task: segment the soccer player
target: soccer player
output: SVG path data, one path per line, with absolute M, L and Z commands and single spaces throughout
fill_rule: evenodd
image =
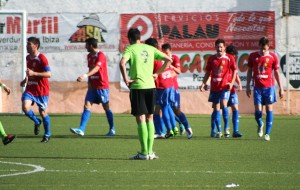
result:
M 167 138 L 171 137 L 171 132 L 173 135 L 173 128 L 176 127 L 175 120 L 174 112 L 170 109 L 171 105 L 171 102 L 174 102 L 174 93 L 172 89 L 173 85 L 172 69 L 170 65 L 169 67 L 164 70 L 163 73 L 160 74 L 155 81 L 156 89 L 156 102 L 154 114 L 153 118 L 157 136 L 156 138 L 163 138 L 167 137 Z M 158 43 L 156 39 L 154 38 L 150 38 L 145 41 L 145 43 L 158 49 Z M 163 63 L 160 61 L 155 60 L 154 63 L 154 73 L 155 73 L 162 67 Z M 161 110 L 162 112 L 162 117 L 161 119 L 160 112 Z M 165 130 L 165 129 L 165 125 L 167 128 L 167 134 Z
M 8 135 L 5 133 L 4 126 L 3 128 L 2 124 L 0 120 L 0 135 L 2 139 L 3 144 L 6 145 L 12 142 L 16 137 L 15 135 L 11 136 L 12 135 Z M 5 84 L 1 82 L 1 79 L 0 81 L 0 86 L 3 90 L 7 92 L 7 95 L 9 95 L 11 91 L 11 89 L 5 85 Z
M 29 37 L 27 40 L 27 50 L 28 54 L 26 58 L 27 64 L 26 76 L 25 79 L 21 81 L 20 85 L 26 88 L 22 95 L 22 109 L 26 116 L 31 119 L 34 123 L 34 134 L 38 135 L 40 131 L 40 126 L 42 122 L 39 118 L 38 119 L 32 110 L 31 111 L 31 107 L 35 102 L 39 109 L 39 113 L 42 118 L 44 127 L 44 133 L 43 137 L 41 141 L 45 143 L 49 141 L 51 136 L 50 129 L 50 118 L 47 112 L 47 108 L 49 99 L 49 90 L 50 88 L 48 78 L 52 77 L 51 76 L 50 65 L 49 67 L 48 61 L 44 54 L 40 53 L 38 50 L 40 46 L 40 40 L 35 37 Z
M 188 139 L 192 138 L 193 134 L 192 129 L 189 125 L 189 124 L 185 115 L 181 110 L 180 107 L 180 93 L 178 85 L 177 76 L 177 75 L 181 73 L 180 65 L 180 61 L 177 55 L 172 54 L 172 49 L 170 44 L 163 44 L 162 47 L 162 51 L 167 55 L 172 58 L 172 64 L 171 66 L 173 70 L 172 76 L 173 74 L 174 92 L 175 96 L 174 101 L 172 104 L 172 108 L 175 114 L 184 126 L 187 133 L 187 137 Z M 183 134 L 183 132 L 182 128 L 179 129 L 181 129 L 180 133 Z M 176 133 L 177 128 L 173 128 L 175 129 L 174 132 Z
M 140 40 L 141 35 L 139 30 L 136 28 L 130 28 L 127 35 L 130 45 L 124 50 L 123 55 L 120 61 L 120 70 L 124 81 L 127 86 L 130 90 L 131 114 L 135 116 L 137 124 L 138 135 L 142 151 L 129 159 L 136 160 L 152 160 L 158 158 L 153 151 L 154 135 L 154 129 L 153 116 L 155 101 L 155 86 L 154 79 L 168 67 L 171 63 L 171 58 L 166 55 L 155 48 L 146 44 L 142 44 Z M 154 65 L 154 60 L 161 60 L 165 62 L 163 66 L 155 73 L 153 75 Z M 128 61 L 130 66 L 129 71 L 130 78 L 128 78 L 126 71 L 126 64 Z
M 77 81 L 80 82 L 87 78 L 88 78 L 88 89 L 86 94 L 84 106 L 80 124 L 79 128 L 70 128 L 71 132 L 80 136 L 84 136 L 85 129 L 88 121 L 90 117 L 91 112 L 90 110 L 94 102 L 96 105 L 101 103 L 103 108 L 105 111 L 108 123 L 109 123 L 109 131 L 105 136 L 115 136 L 115 129 L 114 124 L 113 113 L 109 106 L 109 84 L 107 68 L 106 57 L 103 52 L 98 49 L 98 43 L 97 39 L 93 38 L 89 38 L 85 41 L 86 45 L 85 47 L 89 53 L 87 56 L 88 66 L 89 70 L 88 73 L 82 75 L 77 78 Z
M 242 135 L 239 131 L 239 121 L 238 102 L 238 98 L 235 87 L 233 87 L 230 91 L 230 96 L 227 105 L 229 107 L 231 107 L 232 111 L 232 117 L 233 129 L 233 133 L 232 137 L 237 138 L 243 137 L 242 136 Z M 223 115 L 224 124 L 225 132 L 225 137 L 229 137 L 230 134 L 228 124 L 229 117 L 229 113 L 224 113 L 224 109 L 222 113 Z M 226 47 L 226 53 L 229 54 L 231 54 L 237 61 L 238 52 L 235 47 L 236 46 L 231 45 Z M 242 86 L 240 78 L 237 72 L 236 74 L 236 78 L 237 88 L 239 91 L 242 90 Z
M 273 117 L 273 113 L 272 111 L 273 107 L 273 103 L 277 102 L 275 89 L 274 84 L 274 77 L 275 77 L 277 83 L 279 88 L 279 97 L 283 99 L 284 91 L 280 81 L 279 72 L 279 67 L 278 60 L 277 56 L 273 53 L 269 51 L 269 41 L 266 37 L 262 37 L 259 41 L 260 50 L 256 52 L 251 53 L 248 59 L 247 83 L 246 88 L 246 92 L 248 97 L 252 96 L 251 95 L 250 83 L 252 78 L 252 74 L 253 72 L 254 87 L 253 94 L 254 98 L 255 114 L 255 119 L 258 125 L 258 129 L 257 132 L 259 137 L 263 137 L 263 128 L 264 124 L 262 120 L 262 106 L 265 105 L 266 109 L 266 131 L 264 137 L 265 141 L 270 141 L 270 135 L 272 127 Z M 275 72 L 273 77 L 273 70 Z
M 242 137 L 242 135 L 239 131 L 239 122 L 238 103 L 238 98 L 235 87 L 233 87 L 230 91 L 230 96 L 227 105 L 229 107 L 231 107 L 232 111 L 233 134 L 232 137 L 237 138 Z M 224 134 L 225 138 L 228 138 L 230 136 L 229 125 L 229 114 L 228 109 L 227 109 L 224 110 L 223 108 L 222 113 L 224 124 L 224 129 L 225 133 Z M 236 60 L 238 55 L 238 51 L 236 49 L 233 45 L 230 45 L 226 47 L 226 52 L 227 54 L 231 54 L 235 59 Z M 242 86 L 240 78 L 237 73 L 236 78 L 236 82 L 238 86 L 237 87 L 239 91 L 242 90 Z M 216 125 L 212 126 L 211 137 L 216 137 L 217 135 L 216 129 Z
M 205 70 L 205 75 L 203 79 L 203 83 L 200 86 L 200 91 L 206 90 L 204 89 L 210 76 L 212 81 L 210 81 L 211 85 L 210 93 L 208 101 L 212 102 L 213 112 L 211 116 L 211 128 L 213 129 L 216 124 L 218 132 L 216 137 L 220 138 L 223 136 L 221 126 L 220 109 L 224 110 L 228 109 L 227 105 L 230 93 L 236 78 L 236 74 L 237 70 L 235 60 L 233 56 L 229 54 L 226 54 L 225 49 L 225 41 L 222 39 L 217 39 L 215 42 L 215 47 L 217 53 L 209 57 Z

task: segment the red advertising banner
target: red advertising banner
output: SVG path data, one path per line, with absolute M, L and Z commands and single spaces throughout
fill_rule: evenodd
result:
M 233 44 L 240 50 L 254 50 L 258 49 L 258 42 L 260 38 L 264 36 L 269 38 L 270 44 L 270 49 L 275 49 L 275 13 L 272 11 L 262 11 L 256 12 L 250 11 L 248 12 L 218 12 L 196 13 L 167 13 L 145 14 L 121 14 L 120 23 L 121 37 L 120 48 L 122 52 L 127 45 L 128 45 L 127 34 L 128 29 L 133 27 L 138 28 L 141 32 L 141 40 L 143 41 L 150 37 L 158 39 L 160 43 L 170 43 L 173 48 L 173 51 L 210 51 L 214 50 L 214 43 L 216 39 L 221 38 L 225 40 L 227 44 Z

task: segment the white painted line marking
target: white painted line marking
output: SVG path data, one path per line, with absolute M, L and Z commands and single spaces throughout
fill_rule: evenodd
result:
M 6 174 L 0 175 L 0 178 L 3 177 L 15 176 L 20 175 L 32 174 L 33 173 L 45 171 L 45 168 L 41 166 L 37 165 L 30 164 L 26 164 L 14 162 L 6 162 L 0 161 L 0 163 L 5 164 L 19 165 L 33 167 L 34 169 L 35 170 L 25 171 L 21 171 L 16 173 L 10 174 Z M 11 172 L 11 171 L 15 172 L 13 171 L 19 171 L 17 170 L 6 170 Z M 2 171 L 4 171 L 3 169 Z

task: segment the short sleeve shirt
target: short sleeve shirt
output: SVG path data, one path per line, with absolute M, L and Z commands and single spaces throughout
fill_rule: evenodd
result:
M 130 67 L 129 71 L 129 75 L 131 80 L 136 80 L 130 85 L 130 89 L 148 89 L 155 88 L 155 85 L 153 77 L 154 64 L 154 60 L 161 60 L 163 59 L 165 55 L 157 49 L 151 46 L 144 44 L 134 44 L 129 46 L 128 46 L 123 53 L 123 58 L 124 60 L 129 62 Z
M 28 82 L 25 91 L 33 95 L 34 96 L 49 96 L 50 85 L 49 84 L 48 78 L 34 76 L 30 76 L 29 78 L 28 76 Z M 31 59 L 30 55 L 27 55 L 26 60 L 27 64 L 27 68 L 32 70 L 35 72 L 48 72 L 51 70 L 50 69 L 47 58 L 43 54 L 39 53 L 36 57 L 32 58 Z
M 277 56 L 274 53 L 270 52 L 266 55 L 262 55 L 261 56 L 259 52 L 254 52 L 249 55 L 248 62 L 248 68 L 252 68 L 254 81 L 254 86 L 260 88 L 268 88 L 275 85 L 274 84 L 273 70 L 277 70 L 279 69 L 279 65 Z
M 109 83 L 107 67 L 106 61 L 106 57 L 103 52 L 99 51 L 94 55 L 91 53 L 90 52 L 87 56 L 89 70 L 91 70 L 96 66 L 100 67 L 99 68 L 98 72 L 91 76 L 89 76 L 89 80 L 91 85 L 93 89 L 102 89 L 109 88 Z

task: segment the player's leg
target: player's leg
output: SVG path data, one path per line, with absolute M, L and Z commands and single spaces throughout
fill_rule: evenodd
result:
M 229 111 L 227 105 L 228 105 L 228 101 L 230 96 L 230 92 L 229 90 L 225 90 L 221 92 L 220 99 L 220 105 L 222 110 L 224 123 L 224 133 L 226 138 L 230 136 L 230 132 L 228 122 L 229 124 Z
M 24 92 L 22 96 L 22 109 L 26 116 L 34 122 L 34 134 L 37 135 L 39 134 L 39 128 L 41 124 L 42 123 L 40 119 L 39 120 L 31 109 L 32 103 L 33 102 L 35 102 L 35 97 L 32 95 L 28 93 Z
M 146 118 L 145 114 L 148 114 L 147 105 L 146 107 L 145 89 L 131 89 L 130 92 L 131 112 L 131 114 L 135 116 L 137 125 L 138 136 L 141 148 L 141 150 L 139 153 L 129 159 L 136 160 L 146 160 L 149 158 L 148 153 L 148 130 L 146 122 Z
M 107 120 L 109 124 L 109 132 L 105 135 L 108 136 L 114 136 L 115 134 L 115 130 L 113 114 L 112 110 L 110 109 L 109 102 L 109 89 L 100 89 L 102 90 L 97 90 L 98 92 L 98 99 L 99 97 L 102 104 L 102 106 L 105 111 Z
M 184 126 L 187 133 L 187 137 L 188 139 L 192 138 L 193 134 L 192 128 L 190 126 L 187 119 L 185 114 L 181 111 L 180 106 L 181 103 L 180 92 L 178 88 L 174 93 L 174 103 L 172 105 L 173 110 L 175 114 L 179 119 Z
M 211 129 L 213 130 L 214 127 L 218 128 L 217 129 L 217 133 L 216 137 L 219 138 L 221 138 L 223 136 L 221 126 L 220 106 L 220 98 L 221 92 L 216 92 L 210 91 L 208 102 L 212 102 L 212 106 L 213 110 L 211 118 Z M 211 131 L 211 135 L 213 132 L 213 131 Z
M 43 138 L 41 142 L 48 142 L 50 139 L 51 134 L 50 131 L 50 118 L 47 112 L 47 108 L 48 104 L 49 96 L 36 96 L 35 99 L 35 101 L 37 105 L 39 108 L 39 112 L 41 117 L 42 117 L 44 129 L 44 133 Z
M 265 94 L 264 98 L 266 105 L 266 127 L 265 140 L 268 141 L 270 140 L 270 134 L 272 129 L 273 117 L 273 103 L 277 102 L 276 97 L 275 89 L 276 88 L 272 87 L 268 89 L 265 89 L 266 93 L 263 94 Z
M 2 139 L 3 144 L 6 145 L 12 142 L 16 137 L 14 134 L 14 136 L 8 135 L 6 134 L 3 126 L 2 125 L 1 120 L 0 122 L 0 135 Z
M 164 122 L 161 115 L 161 109 L 160 105 L 155 104 L 155 109 L 153 117 L 154 124 L 155 130 L 155 136 L 153 137 L 158 138 L 165 138 L 166 131 L 165 128 Z
M 155 102 L 155 89 L 150 89 L 146 91 L 148 92 L 147 93 L 145 97 L 146 106 L 147 108 L 146 121 L 148 136 L 147 148 L 148 152 L 148 159 L 153 160 L 158 158 L 153 151 L 154 137 L 154 129 L 153 116 L 155 104 L 156 100 Z
M 243 137 L 242 136 L 242 135 L 239 131 L 239 116 L 238 107 L 238 103 L 235 103 L 231 105 L 232 112 L 232 116 L 233 130 L 233 135 L 231 135 L 235 138 Z
M 264 124 L 262 120 L 262 89 L 258 88 L 255 87 L 253 93 L 254 91 L 254 97 L 255 113 L 255 119 L 257 123 L 257 133 L 259 137 L 262 137 L 263 135 L 263 128 Z
M 172 136 L 174 136 L 171 120 L 170 114 L 169 112 L 168 95 L 169 90 L 167 89 L 164 89 L 160 90 L 156 90 L 159 92 L 160 100 L 159 102 L 161 107 L 162 113 L 162 117 L 165 125 L 167 129 L 166 138 L 168 138 Z M 175 120 L 174 116 L 173 119 Z

